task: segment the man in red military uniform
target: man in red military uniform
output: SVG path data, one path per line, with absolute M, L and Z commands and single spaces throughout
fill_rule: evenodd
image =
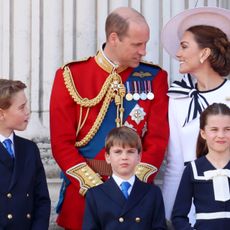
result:
M 143 147 L 142 162 L 136 167 L 136 175 L 142 180 L 152 183 L 153 179 L 163 160 L 168 140 L 168 124 L 167 117 L 168 99 L 166 94 L 168 89 L 167 80 L 167 73 L 159 67 L 148 63 L 141 62 L 141 58 L 146 54 L 146 44 L 149 39 L 149 28 L 143 16 L 132 8 L 124 7 L 114 10 L 106 19 L 106 42 L 95 56 L 82 61 L 69 63 L 57 70 L 52 91 L 50 105 L 51 144 L 53 155 L 63 173 L 63 183 L 58 208 L 58 215 L 57 223 L 66 229 L 76 230 L 81 229 L 84 211 L 84 196 L 88 188 L 92 187 L 101 183 L 111 174 L 111 170 L 104 160 L 104 145 L 105 137 L 112 128 L 123 125 L 128 126 L 137 131 L 142 140 Z

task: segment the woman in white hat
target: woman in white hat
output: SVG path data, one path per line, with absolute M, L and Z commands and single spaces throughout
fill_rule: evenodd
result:
M 185 75 L 181 81 L 175 81 L 170 88 L 168 94 L 170 98 L 169 103 L 169 112 L 170 136 L 166 160 L 166 166 L 163 184 L 163 194 L 166 212 L 166 218 L 170 221 L 173 206 L 181 177 L 185 166 L 188 162 L 193 161 L 196 157 L 195 153 L 197 136 L 199 132 L 199 117 L 201 112 L 209 105 L 215 102 L 221 102 L 230 106 L 230 81 L 225 78 L 230 72 L 230 11 L 225 9 L 212 7 L 202 7 L 184 11 L 173 18 L 164 26 L 162 33 L 162 42 L 164 47 L 169 54 L 180 62 L 179 72 Z M 190 220 L 195 220 L 192 216 Z

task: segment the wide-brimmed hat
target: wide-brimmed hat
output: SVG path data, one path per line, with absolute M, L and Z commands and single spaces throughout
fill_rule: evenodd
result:
M 176 57 L 176 53 L 178 49 L 180 44 L 180 40 L 183 34 L 186 30 L 192 26 L 199 25 L 207 25 L 216 27 L 220 29 L 227 35 L 230 41 L 230 10 L 225 9 L 216 7 L 200 7 L 186 10 L 173 17 L 164 27 L 161 34 L 161 38 L 163 46 L 168 53 L 173 57 Z

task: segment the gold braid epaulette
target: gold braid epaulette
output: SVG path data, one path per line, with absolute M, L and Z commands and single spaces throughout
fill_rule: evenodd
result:
M 101 90 L 98 95 L 94 98 L 93 99 L 83 98 L 80 96 L 76 88 L 72 77 L 71 72 L 68 66 L 65 66 L 64 69 L 63 75 L 65 84 L 71 96 L 78 105 L 85 107 L 91 107 L 99 103 L 105 95 L 105 98 L 102 105 L 102 106 L 98 115 L 93 125 L 90 130 L 84 138 L 80 141 L 76 141 L 75 145 L 76 147 L 80 147 L 84 146 L 94 137 L 101 125 L 107 112 L 111 100 L 114 96 L 114 92 L 113 87 L 111 87 L 112 82 L 118 78 L 120 76 L 115 73 L 111 73 L 108 77 L 103 85 Z
M 103 121 L 109 106 L 109 104 L 113 95 L 113 93 L 111 89 L 110 88 L 107 94 L 106 93 L 105 100 L 104 99 L 102 107 L 92 127 L 85 137 L 80 141 L 77 141 L 75 144 L 76 147 L 80 147 L 86 145 L 94 136 L 97 132 L 99 128 L 101 125 L 102 121 Z
M 149 176 L 153 175 L 152 174 L 157 172 L 157 168 L 154 166 L 150 164 L 142 162 L 141 162 L 136 166 L 135 171 L 135 173 L 138 178 L 143 181 L 146 182 L 148 181 Z
M 94 98 L 93 99 L 83 98 L 80 96 L 75 86 L 72 76 L 71 72 L 68 66 L 65 66 L 64 69 L 63 73 L 64 79 L 65 84 L 70 94 L 76 103 L 84 107 L 91 107 L 97 105 L 102 99 L 105 95 L 108 90 L 109 87 L 112 79 L 111 77 L 108 77 L 103 85 L 101 90 L 98 95 Z

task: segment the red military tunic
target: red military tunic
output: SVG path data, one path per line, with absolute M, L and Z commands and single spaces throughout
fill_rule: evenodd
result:
M 76 141 L 80 141 L 88 134 L 96 119 L 102 107 L 103 98 L 97 105 L 90 107 L 87 115 L 87 108 L 83 107 L 82 110 L 70 94 L 70 90 L 67 87 L 68 83 L 64 81 L 63 72 L 63 68 L 57 69 L 52 91 L 50 105 L 50 121 L 51 143 L 53 155 L 56 161 L 71 183 L 67 187 L 64 195 L 64 199 L 57 221 L 60 226 L 70 229 L 81 229 L 84 211 L 84 197 L 79 194 L 80 186 L 80 180 L 66 172 L 72 168 L 86 161 L 87 158 L 104 160 L 104 148 L 96 151 L 98 144 L 93 138 L 90 143 L 83 146 L 88 154 L 84 154 L 80 149 L 75 147 Z M 150 81 L 145 81 L 151 84 L 149 87 L 154 94 L 154 100 L 137 100 L 135 106 L 124 120 L 124 124 L 131 127 L 137 131 L 141 137 L 143 146 L 142 161 L 154 166 L 158 169 L 162 163 L 168 140 L 168 122 L 167 118 L 168 98 L 166 94 L 168 89 L 167 78 L 167 73 L 158 67 L 153 65 L 142 63 L 140 69 L 128 68 L 119 72 L 124 85 L 129 76 L 135 77 L 142 81 L 145 77 L 154 74 L 149 74 L 149 69 L 153 69 L 155 74 Z M 104 57 L 100 51 L 97 56 L 78 62 L 69 63 L 68 66 L 71 72 L 72 78 L 77 91 L 81 98 L 93 99 L 98 95 L 102 88 L 104 83 L 110 74 L 108 70 L 111 70 L 108 62 Z M 99 130 L 103 126 L 106 131 L 107 125 L 115 125 L 116 114 L 111 114 L 106 119 L 108 124 L 102 124 Z M 87 118 L 77 135 L 75 130 L 79 129 L 79 119 L 84 120 L 85 116 Z M 134 86 L 136 93 L 140 93 L 140 85 L 137 80 Z M 146 178 L 151 183 L 156 173 Z M 114 103 L 114 99 L 109 103 L 109 108 Z M 148 87 L 148 84 L 143 84 L 145 91 Z M 126 105 L 124 102 L 124 108 L 126 111 Z M 103 141 L 105 137 L 102 135 Z

